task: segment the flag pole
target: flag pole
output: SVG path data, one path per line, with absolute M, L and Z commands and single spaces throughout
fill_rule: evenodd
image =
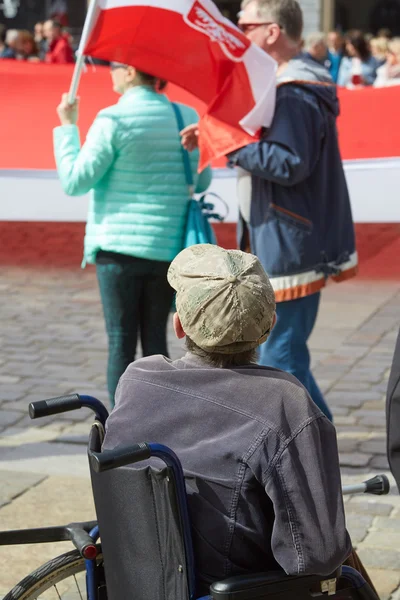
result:
M 89 3 L 88 9 L 85 21 L 79 46 L 76 54 L 77 58 L 71 82 L 68 97 L 69 104 L 73 104 L 76 98 L 77 93 L 81 76 L 85 61 L 85 56 L 83 53 L 97 15 L 97 0 L 91 0 Z

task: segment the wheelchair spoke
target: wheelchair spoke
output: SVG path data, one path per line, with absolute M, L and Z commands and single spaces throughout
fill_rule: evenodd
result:
M 79 594 L 80 600 L 83 600 L 83 596 L 82 596 L 78 582 L 75 575 L 74 576 L 74 577 L 76 584 Z
M 63 600 L 62 599 L 57 588 L 57 585 L 54 585 L 54 587 L 58 596 L 59 600 Z

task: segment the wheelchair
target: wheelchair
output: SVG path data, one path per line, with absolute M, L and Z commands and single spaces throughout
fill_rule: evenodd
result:
M 97 521 L 70 524 L 66 526 L 0 532 L 0 545 L 27 544 L 70 540 L 76 548 L 50 561 L 27 576 L 8 593 L 2 600 L 196 600 L 195 563 L 183 471 L 178 458 L 171 449 L 156 443 L 139 443 L 125 448 L 102 452 L 101 448 L 108 411 L 100 401 L 90 396 L 74 394 L 29 404 L 29 416 L 34 419 L 87 407 L 96 414 L 89 436 L 88 455 Z M 335 600 L 380 600 L 358 572 L 349 567 L 344 566 L 330 576 L 288 576 L 281 572 L 258 573 L 232 577 L 212 584 L 208 595 L 200 600 L 312 600 L 329 596 Z M 389 480 L 382 474 L 362 484 L 343 487 L 343 494 L 365 493 L 384 494 L 389 493 Z M 142 463 L 153 457 L 161 459 L 164 467 L 156 468 Z M 136 463 L 140 466 L 133 468 L 126 468 Z

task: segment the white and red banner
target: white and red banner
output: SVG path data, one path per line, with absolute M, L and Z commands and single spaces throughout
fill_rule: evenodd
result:
M 252 43 L 228 20 L 224 18 L 211 0 L 91 0 L 96 3 L 93 18 L 89 18 L 85 26 L 79 50 L 80 54 L 131 65 L 143 71 L 176 84 L 206 103 L 207 109 L 200 122 L 200 138 L 201 169 L 213 160 L 254 140 L 262 127 L 268 127 L 272 120 L 275 104 L 275 82 L 276 62 Z

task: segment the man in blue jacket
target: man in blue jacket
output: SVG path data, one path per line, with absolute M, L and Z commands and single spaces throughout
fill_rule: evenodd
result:
M 259 142 L 248 145 L 231 156 L 231 163 L 251 175 L 250 195 L 240 197 L 239 243 L 241 248 L 249 247 L 260 259 L 271 280 L 277 299 L 277 323 L 268 341 L 260 349 L 260 363 L 282 369 L 295 375 L 308 390 L 312 398 L 330 419 L 331 414 L 310 370 L 310 358 L 307 342 L 316 321 L 320 299 L 320 292 L 329 277 L 339 282 L 357 274 L 357 257 L 350 201 L 338 144 L 336 121 L 339 111 L 335 85 L 324 67 L 299 54 L 303 25 L 302 12 L 297 0 L 243 0 L 239 25 L 248 38 L 262 48 L 277 61 L 277 99 L 274 120 Z
M 258 256 L 272 283 L 277 300 L 277 323 L 267 342 L 261 346 L 259 360 L 261 365 L 279 368 L 295 375 L 307 389 L 316 404 L 331 419 L 331 414 L 310 370 L 310 358 L 307 342 L 316 321 L 320 299 L 320 292 L 330 277 L 338 282 L 356 275 L 358 262 L 349 196 L 339 149 L 336 124 L 339 108 L 335 85 L 326 69 L 300 53 L 303 27 L 302 11 L 297 0 L 243 0 L 239 26 L 249 39 L 267 52 L 278 64 L 277 78 L 278 84 L 275 116 L 269 130 L 265 131 L 260 141 L 246 146 L 230 156 L 231 165 L 238 167 L 239 180 L 238 189 L 240 212 L 238 231 L 239 247 Z M 196 132 L 188 128 L 182 132 L 182 142 L 190 151 L 196 144 Z

